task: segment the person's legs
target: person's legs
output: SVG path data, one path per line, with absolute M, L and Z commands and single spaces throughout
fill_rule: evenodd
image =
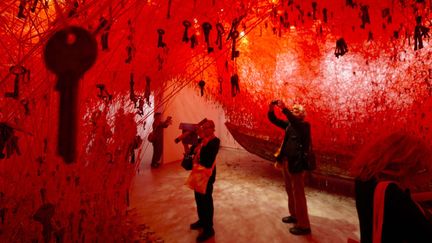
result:
M 207 190 L 205 196 L 204 194 L 203 202 L 205 210 L 204 213 L 203 226 L 204 230 L 211 230 L 213 227 L 213 222 L 214 208 L 212 195 L 213 189 L 213 183 L 209 182 L 207 186 Z
M 304 188 L 304 180 L 303 176 L 304 174 L 305 173 L 301 172 L 300 173 L 290 174 L 292 182 L 294 198 L 296 207 L 296 214 L 298 222 L 294 228 L 306 229 L 310 229 L 310 225 L 307 206 L 306 198 Z M 290 232 L 294 234 L 306 234 L 310 233 L 310 230 L 307 230 L 300 232 L 302 230 L 296 230 L 292 228 Z
M 296 214 L 296 207 L 294 197 L 293 189 L 292 185 L 291 176 L 288 170 L 288 161 L 286 160 L 285 159 L 283 163 L 283 167 L 282 171 L 284 179 L 286 192 L 287 192 L 288 200 L 288 207 L 290 216 L 294 217 L 294 219 L 297 215 Z
M 197 208 L 199 208 L 198 212 L 200 225 L 202 226 L 203 230 L 197 237 L 197 241 L 200 242 L 204 241 L 212 237 L 215 233 L 213 227 L 213 220 L 214 208 L 212 195 L 213 189 L 213 182 L 210 181 L 207 186 L 206 193 L 205 195 L 195 192 L 195 196 L 197 200 L 197 204 Z M 198 206 L 199 203 L 200 206 Z
M 163 148 L 163 144 L 157 143 L 153 143 L 153 154 L 151 164 L 152 167 L 157 167 L 162 156 Z
M 205 195 L 202 194 L 195 191 L 195 193 L 194 191 L 196 205 L 197 209 L 198 219 L 197 224 L 198 222 L 201 227 L 203 226 L 203 218 L 205 217 L 204 198 Z

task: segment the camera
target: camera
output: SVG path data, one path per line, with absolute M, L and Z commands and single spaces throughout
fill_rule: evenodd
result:
M 184 144 L 193 144 L 197 142 L 198 138 L 198 136 L 196 132 L 199 127 L 206 122 L 207 122 L 207 119 L 205 118 L 198 123 L 199 124 L 184 123 L 180 123 L 179 128 L 180 129 L 182 130 L 182 134 L 175 139 L 174 141 L 175 143 L 179 143 L 180 141 Z

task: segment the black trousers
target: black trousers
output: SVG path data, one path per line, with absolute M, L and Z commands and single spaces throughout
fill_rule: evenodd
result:
M 208 231 L 212 229 L 213 227 L 213 218 L 214 210 L 212 194 L 213 190 L 214 178 L 210 178 L 206 189 L 206 194 L 202 194 L 195 191 L 194 193 L 195 195 L 195 199 L 197 207 L 197 211 L 200 224 L 203 226 L 203 231 Z

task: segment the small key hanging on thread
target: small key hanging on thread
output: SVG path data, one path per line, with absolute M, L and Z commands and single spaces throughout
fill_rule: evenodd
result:
M 60 94 L 59 120 L 58 129 L 58 136 L 57 149 L 58 155 L 62 157 L 67 164 L 74 163 L 76 156 L 76 144 L 77 132 L 76 126 L 78 109 L 77 105 L 78 83 L 86 71 L 92 67 L 96 60 L 97 56 L 97 43 L 92 34 L 82 27 L 74 26 L 70 26 L 56 32 L 51 36 L 46 44 L 44 51 L 44 60 L 47 68 L 57 76 L 58 80 L 55 88 Z
M 355 8 L 357 6 L 357 2 L 356 4 L 353 0 L 346 0 L 346 6 L 350 6 L 351 8 Z
M 156 47 L 160 48 L 164 48 L 166 47 L 166 43 L 163 42 L 163 36 L 165 33 L 166 32 L 162 29 L 159 29 L 157 30 L 158 34 L 158 46 Z
M 100 31 L 107 27 L 108 23 L 108 20 L 103 16 L 102 15 L 99 19 L 99 23 L 97 27 L 96 26 L 96 30 L 93 33 L 93 35 L 97 35 Z
M 24 14 L 25 7 L 27 2 L 27 0 L 20 0 L 20 3 L 18 7 L 18 11 L 17 18 L 24 19 L 27 17 Z
M 235 97 L 239 92 L 240 94 L 239 82 L 239 78 L 237 73 L 236 73 L 232 75 L 230 81 L 231 85 L 232 97 Z
M 343 56 L 347 51 L 348 53 L 348 48 L 346 43 L 344 39 L 342 38 L 341 38 L 337 40 L 336 43 L 335 55 L 338 59 L 340 57 L 338 56 Z
M 373 41 L 374 37 L 373 39 L 373 33 L 374 32 L 370 31 L 368 33 L 368 42 Z
M 134 84 L 135 86 L 134 78 L 134 74 L 132 71 L 130 74 L 130 100 L 134 103 L 135 109 L 136 107 L 137 98 L 136 95 L 134 91 Z
M 199 89 L 200 87 L 200 93 L 202 97 L 204 94 L 205 81 L 204 80 L 200 80 L 198 83 Z
M 79 5 L 78 1 L 74 1 L 72 4 L 71 10 L 69 11 L 68 16 L 70 18 L 79 16 L 78 15 L 77 11 L 79 6 Z
M 206 22 L 205 21 L 202 25 L 203 30 L 205 38 L 205 42 L 207 43 L 207 47 L 208 53 L 209 53 L 213 52 L 214 48 L 210 46 L 210 39 L 209 41 L 210 36 L 210 32 L 212 28 L 212 25 L 210 23 Z
M 417 16 L 416 21 L 416 25 L 414 31 L 414 50 L 421 49 L 423 48 L 423 37 L 429 37 L 429 28 L 421 25 L 422 19 L 422 17 L 421 16 Z
M 386 19 L 388 24 L 391 24 L 392 22 L 392 17 L 391 13 L 390 8 L 384 8 L 381 12 L 381 17 L 384 19 Z
M 369 11 L 369 6 L 365 5 L 362 5 L 360 9 L 361 11 L 361 17 L 362 25 L 361 23 L 360 28 L 364 29 L 366 24 L 370 24 L 371 23 L 370 20 L 369 12 L 368 9 Z
M 14 91 L 12 92 L 7 92 L 5 93 L 5 97 L 17 99 L 19 96 L 19 85 L 20 81 L 27 81 L 27 83 L 30 79 L 30 71 L 21 65 L 14 65 L 9 68 L 9 73 L 15 76 L 14 81 Z
M 146 101 L 148 106 L 151 107 L 150 97 L 151 89 L 151 80 L 149 76 L 147 76 L 145 77 L 146 83 L 145 88 L 144 97 Z
M 143 98 L 140 96 L 138 100 L 137 105 L 134 107 L 138 110 L 137 111 L 136 113 L 141 116 L 145 115 L 144 114 L 144 103 L 145 103 Z
M 126 60 L 125 58 L 125 63 L 128 64 L 130 64 L 133 58 L 133 54 L 134 48 L 133 46 L 129 44 L 126 48 L 127 56 Z
M 328 22 L 328 12 L 327 8 L 323 8 L 322 12 L 323 16 L 323 22 L 326 23 Z
M 30 9 L 31 12 L 34 13 L 35 13 L 38 2 L 38 0 L 33 0 L 33 3 Z
M 216 26 L 217 34 L 216 45 L 218 45 L 218 49 L 221 50 L 222 50 L 222 37 L 223 39 L 222 35 L 224 34 L 224 28 L 222 24 L 221 23 L 217 23 Z
M 237 49 L 236 51 L 236 41 L 239 36 L 239 32 L 236 30 L 231 34 L 232 44 L 232 49 L 231 56 L 231 60 L 233 60 L 238 57 L 239 57 L 240 53 Z
M 167 19 L 170 19 L 171 15 L 171 10 L 172 0 L 168 0 L 168 4 L 167 15 Z
M 109 24 L 108 26 L 103 29 L 100 39 L 101 41 L 102 50 L 104 51 L 108 51 L 109 49 L 109 36 L 111 25 Z
M 107 103 L 111 102 L 112 98 L 112 96 L 107 90 L 105 84 L 103 84 L 99 83 L 101 84 L 96 84 L 96 88 L 100 89 L 99 90 L 99 94 L 98 92 L 97 97 L 98 97 L 104 101 L 106 103 Z
M 315 2 L 312 2 L 312 7 L 313 11 L 312 16 L 313 20 L 316 20 L 317 19 L 316 15 L 317 11 L 317 2 L 313 1 Z
M 197 47 L 198 43 L 197 36 L 194 34 L 193 34 L 190 39 L 191 41 L 191 47 L 192 49 L 195 48 L 196 45 Z
M 233 37 L 234 32 L 238 32 L 237 29 L 240 24 L 241 20 L 246 16 L 244 15 L 241 16 L 237 18 L 234 18 L 232 22 L 231 27 L 226 40 L 227 41 L 231 38 Z
M 305 12 L 301 7 L 300 5 L 296 5 L 296 7 L 295 7 L 297 10 L 299 14 L 299 18 L 300 22 L 304 24 L 305 22 L 304 18 L 305 16 Z
M 129 30 L 128 37 L 127 35 L 128 44 L 126 48 L 127 54 L 127 58 L 125 59 L 125 63 L 129 65 L 132 61 L 134 56 L 135 51 L 135 47 L 134 40 L 135 30 L 133 26 L 132 22 L 129 18 L 128 22 L 128 26 Z
M 280 22 L 281 26 L 283 26 L 285 29 L 290 27 L 288 12 L 285 9 L 283 16 L 281 14 L 280 18 Z
M 191 26 L 191 22 L 187 20 L 184 20 L 183 23 L 183 25 L 185 28 L 182 39 L 182 42 L 186 42 L 185 43 L 189 42 L 188 30 Z

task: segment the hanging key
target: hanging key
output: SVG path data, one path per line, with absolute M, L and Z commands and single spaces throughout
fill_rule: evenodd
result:
M 49 70 L 55 73 L 58 79 L 56 86 L 56 90 L 60 93 L 59 122 L 58 127 L 58 138 L 57 151 L 67 164 L 74 162 L 76 154 L 76 141 L 77 133 L 76 125 L 77 111 L 78 113 L 77 104 L 78 82 L 86 71 L 94 64 L 97 56 L 97 43 L 93 36 L 86 30 L 80 27 L 75 26 L 71 26 L 56 32 L 48 41 L 45 47 L 44 54 L 44 60 L 46 65 Z
M 209 41 L 210 36 L 210 32 L 212 28 L 212 25 L 210 23 L 206 22 L 205 21 L 202 25 L 203 30 L 205 37 L 205 42 L 207 43 L 208 53 L 209 53 L 213 52 L 214 48 L 210 46 L 210 39 Z
M 239 32 L 236 30 L 234 30 L 231 35 L 232 43 L 232 49 L 231 56 L 231 60 L 233 60 L 238 57 L 239 57 L 240 53 L 236 48 L 236 43 L 237 39 L 239 36 Z
M 218 49 L 221 50 L 222 50 L 222 36 L 224 33 L 224 28 L 222 24 L 221 23 L 217 23 L 216 25 L 217 33 L 218 31 L 216 43 L 218 45 Z
M 162 29 L 159 29 L 157 30 L 158 34 L 158 48 L 164 48 L 166 47 L 166 43 L 163 42 L 163 36 L 165 33 L 166 32 Z
M 168 6 L 167 15 L 167 19 L 170 19 L 171 15 L 170 11 L 171 13 L 171 8 L 172 0 L 168 0 Z
M 29 78 L 29 70 L 28 70 L 24 67 L 23 66 L 18 64 L 18 65 L 11 66 L 9 70 L 9 73 L 15 76 L 14 81 L 14 91 L 12 92 L 7 92 L 5 93 L 5 97 L 17 99 L 19 96 L 19 86 L 20 80 L 24 81 L 25 79 L 25 77 L 26 75 L 28 80 Z
M 182 42 L 186 42 L 185 43 L 189 42 L 189 40 L 188 29 L 192 26 L 190 21 L 186 20 L 183 21 L 183 26 L 185 27 L 182 39 Z

